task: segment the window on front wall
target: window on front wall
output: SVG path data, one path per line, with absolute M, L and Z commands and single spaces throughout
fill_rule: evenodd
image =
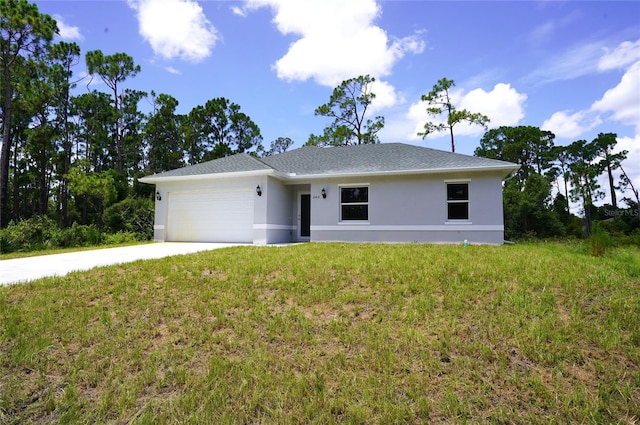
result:
M 341 201 L 340 205 L 341 209 L 341 221 L 352 221 L 357 220 L 364 221 L 368 220 L 368 186 L 358 186 L 356 187 L 340 187 L 341 197 Z
M 447 198 L 448 220 L 469 220 L 469 183 L 447 183 Z

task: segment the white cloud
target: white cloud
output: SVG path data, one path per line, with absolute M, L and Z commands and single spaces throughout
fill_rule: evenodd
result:
M 640 60 L 629 67 L 617 85 L 604 93 L 601 99 L 595 101 L 589 109 L 575 112 L 567 111 L 560 111 L 555 113 L 542 124 L 541 129 L 552 131 L 558 138 L 579 138 L 604 123 L 603 115 L 610 114 L 609 119 L 635 127 L 635 134 L 632 138 L 628 136 L 618 137 L 614 152 L 628 150 L 627 159 L 622 165 L 636 187 L 640 187 L 640 107 Z M 610 194 L 608 188 L 608 180 L 604 174 L 599 177 L 599 182 L 606 195 L 602 202 L 610 203 Z M 625 196 L 631 196 L 630 193 L 623 194 L 617 193 L 618 200 Z M 615 174 L 616 181 L 618 181 L 620 172 L 618 170 Z M 626 59 L 609 62 L 623 63 Z
M 610 112 L 610 119 L 626 125 L 634 126 L 636 133 L 640 132 L 640 84 L 640 60 L 631 66 L 622 77 L 618 85 L 606 91 L 601 99 L 594 102 L 589 109 L 575 112 L 565 110 L 556 112 L 542 124 L 541 128 L 553 132 L 558 138 L 576 138 L 595 128 L 604 122 L 603 115 Z
M 165 68 L 166 71 L 172 74 L 176 75 L 180 75 L 181 73 L 180 71 L 170 66 L 169 66 Z
M 396 94 L 392 86 L 379 79 L 390 74 L 395 63 L 409 53 L 421 53 L 425 46 L 419 31 L 408 37 L 396 39 L 389 37 L 385 30 L 373 24 L 382 12 L 376 0 L 310 0 L 302 2 L 298 0 L 247 0 L 246 10 L 256 9 L 262 7 L 270 7 L 274 13 L 273 21 L 282 35 L 294 35 L 299 38 L 291 44 L 288 51 L 273 66 L 280 79 L 291 81 L 303 81 L 311 79 L 324 86 L 335 87 L 342 81 L 350 78 L 368 74 L 378 79 L 376 93 L 378 97 L 375 101 L 379 107 L 392 105 L 394 101 L 400 101 L 401 97 Z
M 602 53 L 604 46 L 604 41 L 597 41 L 574 46 L 570 49 L 552 56 L 526 77 L 524 80 L 542 84 L 573 79 L 596 72 L 598 67 L 598 61 Z
M 490 118 L 489 127 L 510 126 L 517 125 L 524 117 L 524 104 L 528 95 L 519 92 L 509 84 L 500 83 L 495 85 L 491 91 L 487 92 L 480 88 L 472 90 L 465 94 L 463 90 L 459 89 L 450 92 L 452 103 L 459 109 L 466 109 L 473 113 L 482 113 Z M 406 117 L 413 123 L 413 133 L 411 137 L 414 141 L 420 138 L 417 133 L 423 131 L 425 122 L 444 122 L 446 118 L 444 114 L 439 118 L 429 116 L 426 111 L 427 106 L 425 102 L 420 101 L 411 105 Z M 485 129 L 480 126 L 461 123 L 454 127 L 454 135 L 463 136 L 475 136 L 484 133 Z M 446 131 L 427 136 L 433 138 L 447 136 Z
M 495 85 L 492 91 L 487 92 L 479 88 L 471 91 L 463 97 L 459 107 L 474 112 L 478 112 L 482 113 L 490 118 L 489 127 L 509 126 L 516 125 L 524 118 L 524 110 L 523 105 L 527 98 L 527 94 L 519 93 L 510 84 L 500 83 Z
M 592 104 L 591 110 L 601 112 L 613 112 L 612 119 L 627 125 L 632 125 L 640 130 L 640 60 L 631 66 L 622 77 L 620 83 L 615 87 L 606 91 L 602 98 Z
M 598 40 L 576 45 L 569 49 L 558 53 L 552 56 L 527 76 L 524 80 L 539 83 L 547 83 L 568 80 L 595 73 L 615 69 L 623 69 L 636 61 L 640 60 L 640 39 L 634 42 L 628 41 L 621 42 L 615 49 L 607 48 L 605 40 Z
M 628 41 L 622 42 L 619 46 L 612 50 L 605 48 L 605 54 L 600 59 L 598 63 L 598 70 L 604 71 L 623 68 L 639 60 L 640 60 L 640 39 L 634 42 Z
M 210 23 L 204 14 L 202 8 L 197 2 L 190 0 L 128 0 L 129 6 L 136 10 L 139 23 L 139 33 L 151 46 L 155 53 L 166 59 L 178 58 L 193 62 L 198 62 L 209 56 L 218 38 L 216 29 Z
M 404 98 L 396 92 L 394 87 L 387 82 L 376 80 L 371 87 L 372 92 L 376 95 L 370 106 L 370 112 L 375 113 L 383 109 L 399 104 L 404 103 Z
M 53 18 L 56 20 L 59 31 L 59 34 L 62 39 L 69 40 L 82 40 L 83 38 L 78 27 L 69 25 L 65 23 L 62 16 L 58 15 L 53 15 Z
M 236 6 L 232 6 L 231 9 L 232 13 L 235 15 L 242 17 L 246 17 L 246 13 L 244 9 L 240 7 Z
M 558 138 L 576 138 L 599 125 L 603 122 L 600 117 L 587 111 L 579 111 L 572 113 L 572 111 L 566 110 L 553 113 L 551 117 L 544 121 L 540 128 L 543 130 L 553 132 Z

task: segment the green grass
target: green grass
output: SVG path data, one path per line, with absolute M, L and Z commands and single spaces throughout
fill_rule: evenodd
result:
M 613 249 L 604 257 L 591 257 L 583 248 L 551 243 L 495 247 L 477 246 L 306 244 L 287 247 L 240 247 L 105 268 L 0 288 L 0 423 L 129 423 L 133 424 L 274 423 L 609 423 L 636 424 L 640 419 L 640 252 L 637 248 Z
M 98 245 L 77 247 L 61 248 L 52 248 L 43 250 L 27 251 L 20 251 L 2 254 L 0 252 L 0 260 L 4 260 L 39 256 L 73 252 L 85 251 L 101 249 L 147 244 L 153 243 L 153 241 L 140 241 L 137 240 L 128 242 L 113 244 L 104 244 Z

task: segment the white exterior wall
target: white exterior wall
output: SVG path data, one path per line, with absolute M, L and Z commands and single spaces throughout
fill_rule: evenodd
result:
M 402 242 L 460 243 L 467 239 L 471 243 L 502 244 L 504 239 L 502 200 L 502 178 L 499 174 L 476 173 L 463 175 L 457 174 L 331 179 L 316 182 L 311 185 L 312 200 L 311 213 L 311 241 Z M 369 185 L 369 201 L 368 222 L 340 221 L 340 185 Z M 469 181 L 469 221 L 447 221 L 446 182 L 452 180 Z M 316 198 L 324 186 L 327 193 L 327 199 Z
M 254 243 L 268 244 L 292 242 L 294 238 L 296 227 L 294 223 L 294 218 L 291 207 L 295 200 L 290 186 L 284 185 L 282 181 L 272 177 L 265 176 L 261 185 L 263 188 L 263 195 L 258 203 L 265 205 L 260 205 L 261 209 L 260 214 L 256 214 L 256 220 L 254 226 Z
M 287 243 L 299 240 L 299 198 L 301 193 L 310 193 L 311 202 L 311 241 L 398 242 L 462 243 L 465 239 L 472 243 L 502 244 L 504 240 L 502 188 L 502 175 L 486 173 L 434 174 L 316 179 L 311 182 L 288 182 L 266 175 L 201 180 L 191 179 L 156 184 L 156 191 L 160 192 L 161 200 L 155 202 L 154 240 L 167 241 L 168 204 L 172 193 L 179 192 L 235 190 L 250 190 L 253 197 L 253 244 Z M 364 222 L 350 221 L 340 222 L 340 185 L 369 185 L 368 221 Z M 452 180 L 469 181 L 469 221 L 447 221 L 446 182 Z M 256 185 L 262 188 L 262 197 L 256 194 Z M 321 192 L 324 187 L 328 196 L 322 199 Z
M 256 187 L 259 183 L 263 187 L 263 182 L 264 176 L 250 177 L 213 179 L 203 180 L 189 179 L 178 181 L 156 183 L 155 191 L 160 193 L 161 200 L 155 200 L 154 241 L 167 241 L 168 208 L 172 193 L 204 191 L 225 191 L 244 190 L 251 191 L 254 200 L 253 205 L 254 243 L 260 243 L 262 240 L 255 241 L 257 235 L 260 240 L 260 235 L 255 234 L 255 225 L 256 221 L 266 222 L 266 201 L 265 190 L 260 198 L 256 193 Z

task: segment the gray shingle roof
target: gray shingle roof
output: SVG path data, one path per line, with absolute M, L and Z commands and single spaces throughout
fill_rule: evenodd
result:
M 277 155 L 260 159 L 265 163 L 278 170 L 299 175 L 338 174 L 416 171 L 462 168 L 485 168 L 502 167 L 513 165 L 507 162 L 465 155 L 422 147 L 398 143 L 386 143 L 333 148 L 304 147 Z
M 302 176 L 321 175 L 367 174 L 401 172 L 455 171 L 457 169 L 489 169 L 516 170 L 518 166 L 512 163 L 399 143 L 378 144 L 328 148 L 304 147 L 283 153 L 259 159 L 243 153 L 230 156 L 150 176 L 153 179 L 157 178 L 271 170 L 290 175 Z
M 173 177 L 224 173 L 243 172 L 265 170 L 269 170 L 272 168 L 253 157 L 244 153 L 233 155 L 173 170 L 156 174 L 152 177 Z

